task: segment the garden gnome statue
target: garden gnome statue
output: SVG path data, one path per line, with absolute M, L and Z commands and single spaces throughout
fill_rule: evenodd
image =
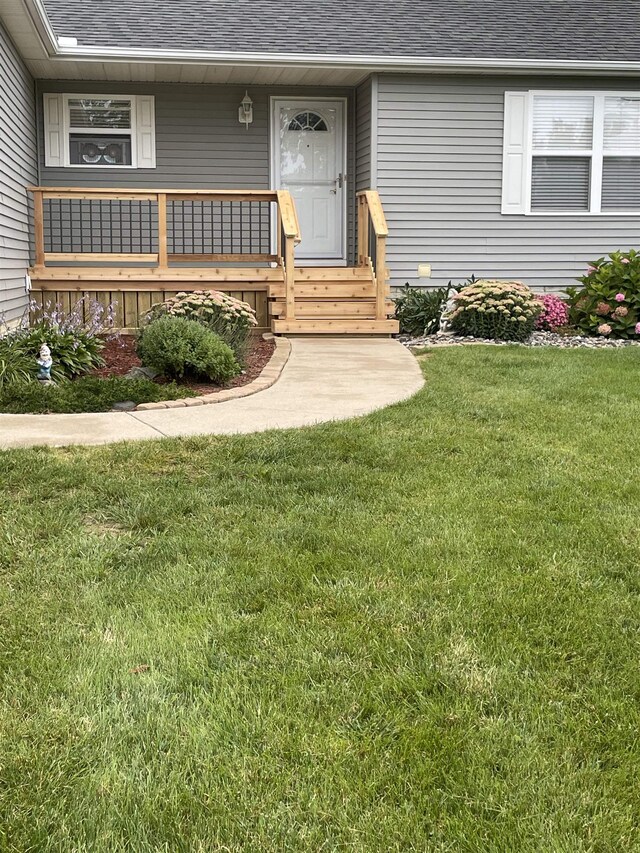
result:
M 438 333 L 447 333 L 450 329 L 449 317 L 455 308 L 455 298 L 458 294 L 458 290 L 452 290 L 443 309 L 440 320 L 439 325 Z
M 42 344 L 39 353 L 39 357 L 36 362 L 39 366 L 38 379 L 42 381 L 51 381 L 51 375 L 52 361 L 50 348 L 46 344 Z

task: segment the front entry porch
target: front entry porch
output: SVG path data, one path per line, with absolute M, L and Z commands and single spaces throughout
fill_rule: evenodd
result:
M 296 265 L 296 247 L 302 239 L 294 200 L 289 190 L 148 190 L 33 187 L 35 262 L 30 271 L 33 294 L 37 301 L 55 301 L 69 307 L 86 293 L 109 303 L 116 302 L 116 324 L 122 328 L 136 328 L 140 316 L 154 304 L 179 291 L 218 289 L 248 301 L 256 311 L 260 328 L 286 334 L 351 334 L 388 335 L 398 331 L 397 321 L 388 318 L 394 309 L 389 300 L 386 264 L 387 227 L 379 196 L 371 190 L 357 194 L 357 263 L 352 266 Z

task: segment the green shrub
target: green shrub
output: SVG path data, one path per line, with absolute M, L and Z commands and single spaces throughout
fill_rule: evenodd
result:
M 450 287 L 428 290 L 420 288 L 414 288 L 407 284 L 401 291 L 400 295 L 395 298 L 395 317 L 399 321 L 400 333 L 415 336 L 432 334 L 438 331 L 442 312 L 449 297 Z
M 19 381 L 26 382 L 36 377 L 37 373 L 36 359 L 31 357 L 21 346 L 19 339 L 12 337 L 0 338 L 0 389 L 6 384 Z
M 138 353 L 143 363 L 169 378 L 204 377 L 218 384 L 223 384 L 239 373 L 239 367 L 231 348 L 216 334 L 197 321 L 171 316 L 165 316 L 155 320 L 141 330 L 138 345 Z
M 600 258 L 589 265 L 586 274 L 578 279 L 582 284 L 581 288 L 567 288 L 570 299 L 570 321 L 584 333 L 615 338 L 634 338 L 640 335 L 640 252 L 633 250 L 627 252 L 612 252 L 608 258 Z
M 459 334 L 488 339 L 522 341 L 531 335 L 536 319 L 543 310 L 542 304 L 528 287 L 519 282 L 491 280 L 479 280 L 462 289 L 455 297 L 455 307 L 449 318 L 453 330 Z
M 234 352 L 238 360 L 243 361 L 250 332 L 257 324 L 256 313 L 250 305 L 220 291 L 208 290 L 188 293 L 182 292 L 162 303 L 154 305 L 143 321 L 147 323 L 166 315 L 194 320 L 204 325 L 219 336 Z
M 123 377 L 112 377 L 105 379 L 89 376 L 71 380 L 65 380 L 57 384 L 49 386 L 36 382 L 11 382 L 0 386 L 0 413 L 68 413 L 109 411 L 117 402 L 132 401 L 138 403 L 171 400 L 195 395 L 195 392 L 170 384 L 161 385 L 145 379 L 127 379 Z

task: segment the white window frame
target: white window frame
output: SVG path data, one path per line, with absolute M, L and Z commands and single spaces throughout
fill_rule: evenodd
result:
M 602 181 L 604 157 L 630 157 L 637 156 L 627 150 L 615 149 L 604 151 L 604 116 L 605 98 L 612 97 L 640 98 L 640 91 L 630 90 L 565 90 L 543 89 L 524 92 L 506 93 L 524 95 L 526 99 L 526 111 L 524 149 L 524 210 L 519 212 L 529 216 L 556 217 L 590 217 L 594 216 L 609 217 L 639 217 L 640 207 L 636 210 L 610 210 L 602 211 Z M 588 211 L 531 210 L 532 178 L 532 161 L 534 156 L 573 156 L 590 158 L 590 202 Z M 549 149 L 533 147 L 533 103 L 536 96 L 592 97 L 594 101 L 593 127 L 592 148 L 557 148 Z M 507 140 L 505 135 L 505 153 Z
M 155 168 L 155 108 L 153 96 L 130 95 L 125 93 L 117 94 L 94 93 L 63 93 L 59 96 L 61 100 L 62 113 L 60 127 L 61 139 L 61 163 L 49 163 L 49 153 L 45 149 L 46 165 L 58 165 L 64 168 L 96 170 L 129 170 L 141 168 Z M 70 136 L 74 133 L 91 134 L 92 132 L 96 135 L 123 136 L 131 136 L 131 164 L 79 164 L 70 162 Z M 70 123 L 70 100 L 126 100 L 131 102 L 130 116 L 131 124 L 130 128 L 105 128 L 73 127 Z M 151 139 L 152 155 L 151 162 L 140 166 L 140 134 L 139 121 L 140 107 L 143 100 L 151 103 Z M 47 110 L 45 107 L 45 141 L 49 141 L 49 129 L 46 125 L 47 121 Z

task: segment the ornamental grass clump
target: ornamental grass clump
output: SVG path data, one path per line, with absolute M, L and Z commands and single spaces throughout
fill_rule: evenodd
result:
M 181 292 L 163 302 L 153 306 L 144 320 L 147 324 L 162 316 L 173 316 L 199 322 L 217 334 L 234 352 L 238 360 L 243 361 L 250 332 L 257 324 L 256 312 L 249 304 L 233 297 L 226 293 L 214 290 L 189 292 Z
M 548 331 L 555 331 L 560 328 L 567 326 L 569 319 L 569 308 L 565 300 L 553 294 L 546 294 L 538 298 L 543 306 L 542 312 L 535 321 L 535 328 L 539 330 Z
M 37 365 L 34 358 L 20 346 L 20 342 L 13 338 L 0 338 L 0 392 L 5 385 L 18 382 L 29 382 L 35 378 Z
M 527 286 L 519 282 L 494 280 L 479 280 L 462 289 L 454 298 L 455 307 L 449 318 L 453 331 L 461 335 L 487 339 L 520 341 L 524 341 L 531 335 L 536 320 L 542 311 L 542 304 Z
M 578 279 L 582 283 L 582 288 L 567 288 L 570 298 L 570 321 L 584 333 L 596 336 L 627 339 L 640 337 L 640 252 L 633 250 L 627 252 L 612 252 L 608 258 L 601 258 L 589 264 L 586 274 Z

